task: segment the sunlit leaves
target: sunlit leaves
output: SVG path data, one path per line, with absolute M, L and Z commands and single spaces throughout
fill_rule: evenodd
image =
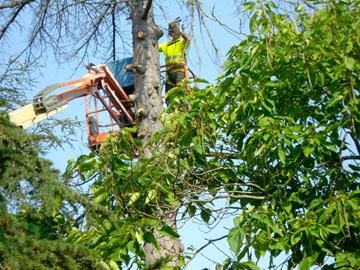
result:
M 228 237 L 227 241 L 228 239 L 229 246 L 232 252 L 236 255 L 239 253 L 242 246 L 243 245 L 244 233 L 243 229 L 239 227 L 233 227 L 229 232 Z
M 269 252 L 276 256 L 282 251 L 290 253 L 292 263 L 298 265 L 300 269 L 309 269 L 312 265 L 322 263 L 325 256 L 333 256 L 343 248 L 342 244 L 350 240 L 348 235 L 359 234 L 359 228 L 351 225 L 348 219 L 355 220 L 356 216 L 350 208 L 358 208 L 358 204 L 345 204 L 353 189 L 358 189 L 359 181 L 356 172 L 358 165 L 356 156 L 360 150 L 353 145 L 359 144 L 356 128 L 349 122 L 357 121 L 358 93 L 358 80 L 359 64 L 355 56 L 359 51 L 358 34 L 353 25 L 358 25 L 360 21 L 352 19 L 358 11 L 359 3 L 352 5 L 348 3 L 326 2 L 324 6 L 314 6 L 315 10 L 308 14 L 307 6 L 300 3 L 293 8 L 298 15 L 280 14 L 281 10 L 265 1 L 261 3 L 255 1 L 244 4 L 244 10 L 249 12 L 249 28 L 252 35 L 230 50 L 224 73 L 218 85 L 218 91 L 229 99 L 218 105 L 223 108 L 223 131 L 240 147 L 241 151 L 238 156 L 243 168 L 242 172 L 252 180 L 268 190 L 271 201 L 267 204 L 253 205 L 253 211 L 243 211 L 240 215 L 246 217 L 241 227 L 247 239 L 240 248 L 234 241 L 235 227 L 229 231 L 229 241 L 232 250 L 244 255 L 245 250 L 252 248 L 258 258 Z M 351 163 L 345 166 L 340 157 L 346 153 L 351 153 Z M 267 235 L 269 243 L 268 247 L 262 244 Z M 354 168 L 353 173 L 347 168 Z
M 358 115 L 359 63 L 356 57 L 359 53 L 358 28 L 352 25 L 360 25 L 358 5 L 347 6 L 333 1 L 316 7 L 309 13 L 309 5 L 294 5 L 291 14 L 280 14 L 284 11 L 267 1 L 249 1 L 243 7 L 249 13 L 250 35 L 229 51 L 223 72 L 215 86 L 207 85 L 203 90 L 195 87 L 189 92 L 178 86 L 167 94 L 168 106 L 162 117 L 164 128 L 156 134 L 146 147 L 152 151 L 152 158 L 139 158 L 143 148 L 131 134 L 123 134 L 106 144 L 98 158 L 83 160 L 85 165 L 75 167 L 80 171 L 84 168 L 89 172 L 96 167 L 101 181 L 95 181 L 94 197 L 100 204 L 108 206 L 112 213 L 118 216 L 121 228 L 101 226 L 103 240 L 96 243 L 106 255 L 107 232 L 114 239 L 120 235 L 124 239 L 117 248 L 124 254 L 132 253 L 142 258 L 142 246 L 146 241 L 155 244 L 153 232 L 154 228 L 166 237 L 180 237 L 174 229 L 154 218 L 160 209 L 164 211 L 182 206 L 180 216 L 197 220 L 210 226 L 218 221 L 216 206 L 219 198 L 226 201 L 226 207 L 237 210 L 233 228 L 229 228 L 228 243 L 235 258 L 224 261 L 223 269 L 258 269 L 253 259 L 260 259 L 269 254 L 274 257 L 286 253 L 288 266 L 308 269 L 315 265 L 324 265 L 326 256 L 335 260 L 330 267 L 341 266 L 352 267 L 357 263 L 356 254 L 359 244 L 359 182 Z M 100 192 L 107 194 L 108 200 L 101 200 Z M 128 258 L 124 256 L 118 260 L 128 264 Z M 351 258 L 346 260 L 344 254 L 351 254 Z

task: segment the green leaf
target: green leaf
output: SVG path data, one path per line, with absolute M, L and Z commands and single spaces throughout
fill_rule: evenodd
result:
M 353 58 L 349 57 L 346 57 L 344 58 L 345 62 L 345 66 L 347 69 L 352 70 L 354 69 L 355 61 Z
M 272 250 L 276 250 L 287 251 L 289 247 L 289 239 L 287 238 L 281 238 L 281 239 L 276 241 L 276 242 L 271 244 L 270 247 Z
M 210 211 L 207 209 L 203 209 L 200 214 L 200 215 L 204 222 L 208 223 L 210 219 Z
M 143 236 L 143 238 L 146 243 L 150 243 L 154 245 L 156 248 L 158 245 L 158 244 L 155 237 L 154 236 L 151 232 L 145 232 Z
M 103 219 L 101 224 L 103 228 L 107 231 L 110 231 L 113 227 L 111 222 L 107 219 Z
M 314 152 L 315 148 L 311 146 L 308 146 L 303 148 L 303 152 L 305 156 L 305 157 L 309 157 L 311 154 L 312 153 Z
M 170 226 L 167 225 L 165 226 L 160 229 L 160 233 L 164 235 L 165 236 L 171 237 L 174 238 L 179 238 L 180 236 L 177 232 L 170 227 Z
M 285 203 L 284 203 L 283 207 L 287 214 L 291 214 L 292 204 L 288 202 L 287 202 Z
M 309 270 L 311 266 L 315 264 L 316 259 L 318 256 L 318 254 L 316 253 L 311 256 L 309 256 L 302 260 L 299 266 L 299 270 Z
M 302 233 L 304 232 L 301 232 L 305 229 L 301 229 L 292 234 L 290 240 L 292 246 L 293 244 L 293 246 L 297 244 L 302 238 Z
M 255 34 L 255 33 L 257 29 L 259 24 L 258 19 L 258 17 L 256 13 L 251 17 L 249 25 L 251 33 L 254 34 Z
M 145 232 L 143 236 L 145 242 L 149 243 L 156 244 L 156 240 L 154 235 L 150 232 Z
M 342 100 L 344 99 L 344 97 L 341 93 L 337 92 L 337 94 L 336 92 L 330 100 L 329 99 L 328 107 L 332 107 L 338 103 Z
M 235 227 L 239 227 L 243 226 L 246 221 L 243 215 L 242 215 L 235 217 L 233 220 L 234 225 Z
M 186 130 L 182 137 L 181 137 L 180 141 L 180 145 L 185 146 L 189 146 L 192 140 L 193 132 L 192 130 Z
M 233 82 L 234 78 L 232 77 L 228 77 L 222 82 L 222 86 L 224 90 L 225 89 L 229 87 Z
M 239 253 L 242 246 L 243 245 L 244 233 L 243 229 L 239 227 L 233 227 L 229 232 L 227 240 L 228 240 L 229 246 L 232 252 L 236 255 Z
M 254 2 L 246 2 L 242 5 L 244 6 L 243 11 L 253 11 L 255 9 L 256 5 L 256 3 Z
M 128 204 L 129 206 L 136 202 L 140 197 L 141 194 L 138 192 L 133 192 L 135 193 L 129 193 L 131 194 L 130 196 L 130 200 L 129 198 Z
M 172 193 L 167 193 L 166 201 L 172 206 L 177 207 L 179 207 L 181 204 L 181 202 L 174 197 Z
M 107 200 L 108 196 L 108 194 L 104 191 L 106 190 L 102 190 L 102 192 L 97 193 L 96 198 L 95 195 L 93 201 L 98 204 L 100 204 L 105 201 Z
M 272 112 L 272 108 L 266 104 L 265 100 L 261 100 L 261 104 L 267 111 L 271 113 Z
M 242 262 L 237 264 L 238 267 L 240 267 L 236 269 L 256 270 L 260 270 L 260 267 L 256 265 L 256 263 L 252 261 L 248 261 L 246 262 Z
M 223 268 L 221 269 L 230 269 L 228 267 L 230 266 L 232 261 L 230 260 L 232 259 L 228 258 L 224 260 L 223 264 Z
M 203 155 L 203 149 L 201 145 L 199 144 L 195 144 L 193 147 L 194 150 L 201 155 L 202 153 Z
M 155 189 L 153 189 L 149 191 L 145 200 L 145 204 L 147 204 L 154 200 L 156 198 L 157 192 Z
M 283 149 L 279 147 L 278 150 L 278 156 L 281 162 L 281 163 L 285 165 L 286 163 L 286 158 L 285 153 Z
M 347 42 L 347 46 L 345 52 L 347 53 L 351 52 L 353 48 L 353 44 L 351 40 L 348 40 Z
M 101 267 L 101 269 L 106 270 L 111 270 L 111 269 L 108 265 L 107 263 L 106 265 L 106 263 L 102 261 L 102 262 L 99 263 L 99 267 Z
M 190 217 L 193 217 L 195 214 L 197 209 L 194 205 L 190 204 L 189 205 L 187 208 L 187 212 L 188 212 Z
M 208 84 L 211 83 L 207 80 L 203 78 L 197 77 L 194 79 L 194 82 L 199 83 L 204 83 Z
M 317 211 L 316 210 L 316 209 L 321 208 L 323 207 L 324 201 L 321 199 L 316 199 L 312 200 L 308 207 L 309 212 L 311 210 Z
M 303 11 L 304 7 L 304 4 L 300 4 L 296 6 L 295 9 L 296 12 L 300 12 Z
M 341 230 L 339 226 L 334 224 L 329 224 L 331 225 L 326 226 L 326 230 L 331 233 L 334 234 L 338 234 Z
M 265 255 L 267 250 L 269 246 L 269 234 L 267 230 L 261 230 L 255 237 L 255 241 L 254 239 L 253 247 L 255 251 L 255 255 L 257 259 L 259 259 Z
M 142 244 L 144 240 L 143 237 L 142 233 L 138 231 L 135 232 L 135 237 L 137 241 L 141 244 Z
M 115 261 L 111 260 L 108 264 L 111 270 L 120 270 L 119 266 L 118 265 Z

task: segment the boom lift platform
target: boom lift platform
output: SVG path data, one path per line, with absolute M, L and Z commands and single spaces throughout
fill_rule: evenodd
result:
M 85 113 L 89 148 L 96 149 L 110 134 L 118 132 L 123 126 L 130 126 L 135 124 L 133 109 L 134 104 L 129 98 L 132 88 L 124 90 L 115 77 L 108 66 L 104 64 L 94 65 L 88 67 L 88 73 L 78 80 L 67 81 L 48 86 L 36 95 L 31 103 L 9 113 L 10 121 L 19 126 L 26 128 L 40 121 L 65 109 L 70 101 L 81 97 L 85 97 Z M 58 90 L 67 86 L 65 90 Z M 57 93 L 53 92 L 61 91 Z

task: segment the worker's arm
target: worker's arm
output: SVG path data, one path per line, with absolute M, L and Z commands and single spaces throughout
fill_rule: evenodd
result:
M 190 39 L 188 35 L 184 32 L 181 31 L 180 34 L 188 44 L 189 40 L 190 42 Z

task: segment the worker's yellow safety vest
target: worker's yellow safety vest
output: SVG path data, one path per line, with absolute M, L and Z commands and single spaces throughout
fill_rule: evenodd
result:
M 184 70 L 184 65 L 186 62 L 186 49 L 188 46 L 189 42 L 186 41 L 183 37 L 179 37 L 178 39 L 165 42 L 159 45 L 159 50 L 164 54 L 165 58 L 165 62 L 167 66 L 167 72 L 185 71 Z M 175 65 L 177 64 L 182 64 L 180 65 Z

